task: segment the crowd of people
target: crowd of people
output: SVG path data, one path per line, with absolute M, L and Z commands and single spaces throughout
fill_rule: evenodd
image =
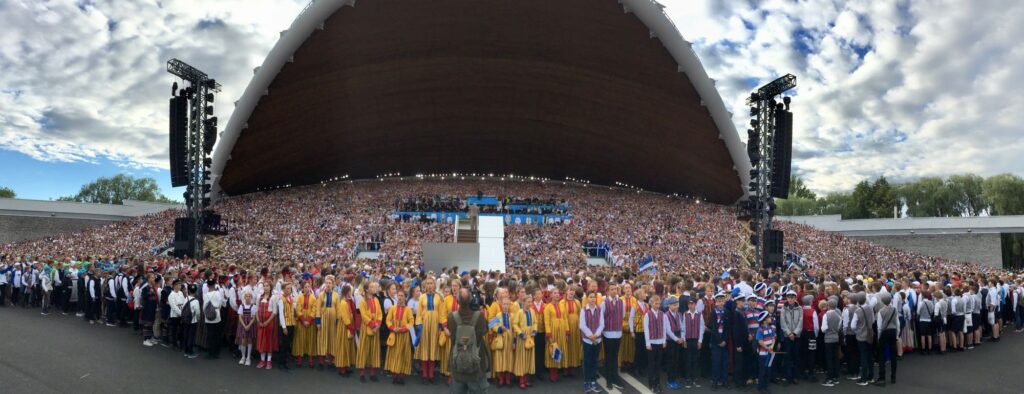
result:
M 536 197 L 520 197 L 508 195 L 497 196 L 491 195 L 485 196 L 483 192 L 478 191 L 475 196 L 478 200 L 486 197 L 494 199 L 490 203 L 482 204 L 471 204 L 473 195 L 434 194 L 430 195 L 415 195 L 399 199 L 395 204 L 395 209 L 399 211 L 414 212 L 468 212 L 470 205 L 477 205 L 481 213 L 504 214 L 513 213 L 536 214 L 564 214 L 570 210 L 570 205 L 563 199 Z
M 446 382 L 459 368 L 451 358 L 459 347 L 449 313 L 459 310 L 459 289 L 470 290 L 472 310 L 481 311 L 488 331 L 481 346 L 488 361 L 490 385 L 528 387 L 542 381 L 556 381 L 582 374 L 584 390 L 596 392 L 598 372 L 613 386 L 621 386 L 620 370 L 642 378 L 653 391 L 701 386 L 768 389 L 769 385 L 813 381 L 832 388 L 845 377 L 861 385 L 896 383 L 896 365 L 905 352 L 945 354 L 997 342 L 1007 330 L 1024 330 L 1024 278 L 1018 273 L 899 251 L 780 221 L 788 250 L 800 256 L 801 264 L 770 271 L 743 266 L 738 249 L 747 239 L 731 208 L 700 201 L 597 186 L 557 182 L 403 180 L 340 182 L 231 197 L 215 204 L 228 229 L 221 255 L 200 261 L 176 260 L 161 254 L 171 237 L 175 212 L 169 211 L 70 234 L 0 246 L 0 306 L 40 307 L 40 313 L 78 314 L 90 323 L 134 328 L 146 346 L 174 347 L 192 359 L 202 352 L 213 359 L 229 348 L 244 366 L 285 369 L 303 365 L 375 382 L 383 373 L 396 385 L 415 374 L 425 384 Z M 573 202 L 574 220 L 557 226 L 506 225 L 506 272 L 448 269 L 441 272 L 422 272 L 420 242 L 452 241 L 447 225 L 389 219 L 390 203 L 408 195 L 473 196 L 481 190 L 490 195 L 528 195 Z M 587 265 L 586 242 L 608 244 L 615 265 Z M 384 239 L 377 259 L 359 259 L 358 244 Z M 638 273 L 635 261 L 653 258 L 657 269 Z

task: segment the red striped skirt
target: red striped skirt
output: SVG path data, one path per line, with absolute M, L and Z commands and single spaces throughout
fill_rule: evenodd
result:
M 278 326 L 275 321 L 265 327 L 258 327 L 257 335 L 256 348 L 257 352 L 264 353 L 272 353 L 278 351 Z

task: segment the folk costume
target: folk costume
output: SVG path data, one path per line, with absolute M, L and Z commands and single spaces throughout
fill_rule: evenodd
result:
M 415 321 L 419 343 L 415 351 L 415 359 L 421 361 L 423 378 L 433 380 L 435 376 L 435 362 L 441 359 L 442 348 L 440 344 L 440 338 L 443 334 L 447 321 L 447 309 L 441 296 L 437 294 L 422 294 L 419 298 Z
M 301 366 L 303 356 L 309 356 L 309 365 L 312 369 L 314 363 L 313 358 L 317 350 L 317 332 L 314 319 L 319 314 L 317 300 L 315 296 L 311 292 L 308 294 L 304 293 L 300 295 L 296 301 L 295 314 L 296 312 L 297 321 L 293 346 L 292 353 L 296 358 L 297 365 Z
M 350 368 L 355 364 L 356 352 L 356 348 L 355 344 L 358 327 L 359 315 L 354 299 L 350 297 L 339 301 L 339 320 L 336 335 L 335 346 L 332 352 L 334 359 L 334 366 L 338 369 L 340 375 L 347 376 L 350 372 Z
M 567 349 L 563 349 L 566 353 L 568 361 L 567 367 L 569 376 L 573 376 L 573 369 L 581 366 L 583 356 L 582 341 L 582 337 L 579 324 L 582 307 L 579 300 L 571 300 L 563 299 L 561 302 L 564 310 L 568 313 L 568 321 L 570 333 Z
M 514 333 L 516 340 L 514 359 L 514 365 L 512 373 L 519 378 L 519 382 L 520 388 L 524 388 L 528 385 L 527 376 L 534 374 L 536 370 L 535 357 L 537 326 L 539 322 L 532 308 L 531 307 L 520 308 L 520 312 L 515 320 Z
M 404 382 L 403 376 L 411 374 L 412 350 L 412 343 L 410 330 L 413 326 L 414 320 L 412 310 L 404 305 L 394 305 L 387 313 L 386 323 L 390 331 L 386 344 L 388 348 L 386 357 L 385 370 L 393 374 L 396 383 Z M 424 345 L 421 339 L 420 346 Z
M 267 298 L 262 298 L 259 303 L 257 310 L 257 322 L 267 326 L 260 326 L 257 323 L 257 331 L 256 350 L 260 353 L 261 359 L 257 367 L 264 367 L 271 369 L 272 354 L 278 351 L 278 321 L 277 317 L 278 313 L 278 303 Z
M 326 364 L 331 365 L 335 364 L 332 358 L 336 349 L 339 317 L 341 314 L 341 303 L 337 293 L 334 292 L 332 288 L 328 288 L 318 296 L 317 302 L 318 309 L 315 319 L 317 327 L 317 340 L 316 355 L 319 356 L 319 363 L 322 369 L 325 364 L 325 358 L 327 359 Z
M 367 369 L 369 369 L 369 376 L 371 380 L 376 380 L 373 369 L 380 368 L 381 354 L 380 356 L 381 340 L 378 330 L 382 326 L 383 320 L 383 313 L 381 305 L 378 299 L 372 296 L 362 298 L 359 309 L 361 316 L 361 322 L 359 342 L 357 346 L 357 355 L 355 363 L 355 367 L 359 369 L 361 379 L 365 379 Z
M 506 384 L 511 384 L 510 376 L 514 368 L 514 348 L 516 345 L 514 341 L 515 336 L 513 329 L 515 323 L 514 318 L 510 312 L 510 307 L 504 310 L 500 310 L 494 317 L 488 325 L 489 330 L 494 334 L 491 343 L 493 372 L 498 378 L 498 383 L 499 387 Z
M 549 369 L 551 382 L 558 381 L 558 370 L 568 368 L 568 360 L 565 356 L 563 347 L 567 347 L 570 334 L 569 317 L 562 302 L 553 302 L 545 305 L 544 315 L 546 347 L 545 367 Z M 556 360 L 556 353 L 560 354 L 559 360 Z

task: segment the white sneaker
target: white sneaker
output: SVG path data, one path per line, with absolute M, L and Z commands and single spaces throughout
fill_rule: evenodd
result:
M 151 347 L 154 345 L 150 340 L 145 340 L 143 343 L 144 346 Z
M 246 358 L 245 361 L 244 365 L 246 366 L 250 366 L 251 364 L 251 360 L 250 358 Z
M 244 365 L 245 363 L 245 358 L 243 357 L 241 358 L 240 359 L 238 363 L 240 365 Z

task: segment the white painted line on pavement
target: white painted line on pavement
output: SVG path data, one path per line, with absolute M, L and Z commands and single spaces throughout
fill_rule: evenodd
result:
M 620 374 L 620 375 L 624 381 L 640 393 L 643 394 L 654 394 L 649 388 L 642 384 L 631 375 L 629 374 Z
M 599 375 L 598 380 L 598 384 L 609 394 L 623 394 L 619 390 L 614 388 L 608 384 L 607 379 L 606 379 L 602 376 Z

